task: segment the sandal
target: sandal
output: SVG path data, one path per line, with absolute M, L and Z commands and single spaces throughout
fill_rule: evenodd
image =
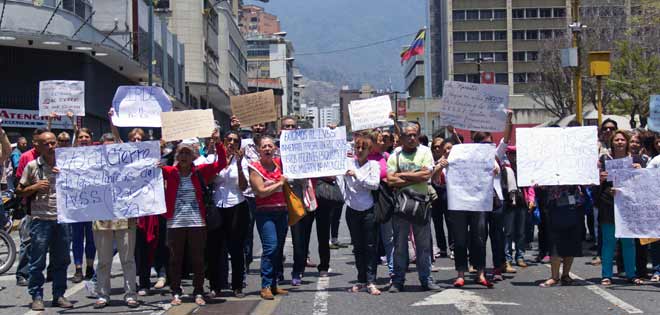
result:
M 173 298 L 170 303 L 173 306 L 178 306 L 182 304 L 182 302 L 179 295 L 174 295 Z
M 94 304 L 93 308 L 96 309 L 100 309 L 104 308 L 108 305 L 108 301 L 107 300 L 103 298 L 99 298 Z
M 204 299 L 203 295 L 199 294 L 195 296 L 195 302 L 198 306 L 202 306 L 206 305 L 206 301 Z
M 560 281 L 557 279 L 551 278 L 545 281 L 540 284 L 539 283 L 539 287 L 544 288 L 549 288 L 555 286 Z
M 654 274 L 650 280 L 652 282 L 660 282 L 660 274 Z
M 126 305 L 130 308 L 135 308 L 139 307 L 139 302 L 135 299 L 130 297 L 126 299 Z
M 367 290 L 370 295 L 375 295 L 373 296 L 381 295 L 381 291 L 372 283 L 367 286 Z
M 365 285 L 363 284 L 357 284 L 355 285 L 354 285 L 347 291 L 351 293 L 356 293 L 361 291 L 365 289 Z
M 644 281 L 640 278 L 634 278 L 627 280 L 630 282 L 628 283 L 634 284 L 640 286 L 638 285 L 643 285 L 644 283 Z
M 465 285 L 465 281 L 464 278 L 460 277 L 454 281 L 453 286 L 457 288 L 463 287 Z
M 601 281 L 601 285 L 606 286 L 610 286 L 612 283 L 611 279 L 607 278 L 603 278 Z
M 574 283 L 574 279 L 572 279 L 569 275 L 566 275 L 562 276 L 560 281 L 562 286 L 569 286 L 573 284 Z

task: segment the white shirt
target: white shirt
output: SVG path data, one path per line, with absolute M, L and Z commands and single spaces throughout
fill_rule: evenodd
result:
M 355 176 L 337 176 L 337 183 L 344 198 L 347 206 L 356 211 L 364 211 L 373 207 L 374 202 L 371 191 L 379 189 L 380 175 L 380 164 L 376 161 L 369 161 L 360 167 L 357 160 L 353 160 L 353 163 L 349 163 L 349 169 L 355 171 Z
M 227 167 L 220 171 L 214 179 L 214 189 L 213 196 L 216 207 L 223 208 L 229 208 L 237 205 L 246 200 L 243 194 L 239 187 L 238 180 L 239 176 L 237 163 L 235 158 L 232 159 Z M 246 180 L 248 175 L 247 163 L 244 159 L 241 163 L 241 167 Z
M 215 154 L 209 154 L 207 157 L 201 156 L 194 160 L 193 163 L 196 166 L 198 166 L 202 164 L 207 164 L 214 163 L 216 159 L 216 158 Z
M 646 168 L 660 168 L 660 155 L 659 155 L 655 157 L 648 163 Z

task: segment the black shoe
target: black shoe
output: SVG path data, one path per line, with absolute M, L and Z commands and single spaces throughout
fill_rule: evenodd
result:
M 52 307 L 58 307 L 68 309 L 73 308 L 74 305 L 64 297 L 63 296 L 53 300 L 53 301 L 51 304 Z
M 85 276 L 85 280 L 91 280 L 93 277 L 95 273 L 93 267 L 89 266 L 86 267 Z
M 436 284 L 432 282 L 430 282 L 425 285 L 422 285 L 422 289 L 425 291 L 440 291 L 441 289 L 441 287 Z
M 76 268 L 74 275 L 72 279 L 73 284 L 74 283 L 78 283 L 82 282 L 83 278 L 82 269 L 80 268 Z
M 47 274 L 45 281 L 46 282 L 52 282 L 53 280 L 52 274 L 48 273 Z
M 24 287 L 28 285 L 28 280 L 26 278 L 22 277 L 17 277 L 16 284 L 18 286 L 22 286 Z
M 391 293 L 397 293 L 405 291 L 403 285 L 392 284 L 389 289 L 388 292 Z

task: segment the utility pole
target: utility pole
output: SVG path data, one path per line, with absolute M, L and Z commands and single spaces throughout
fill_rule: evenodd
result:
M 154 9 L 153 4 L 153 0 L 148 0 L 148 35 L 149 39 L 148 50 L 148 54 L 149 58 L 148 63 L 148 86 L 152 87 L 153 83 L 153 73 L 154 51 L 154 42 L 153 11 Z
M 579 8 L 580 0 L 572 0 L 572 12 L 573 22 L 571 26 L 573 36 L 572 39 L 572 47 L 577 49 L 577 67 L 575 68 L 574 79 L 574 83 L 576 107 L 576 119 L 579 124 L 583 126 L 583 107 L 582 84 L 582 75 L 581 77 L 582 67 L 580 53 L 580 33 L 582 29 L 582 26 L 579 21 Z

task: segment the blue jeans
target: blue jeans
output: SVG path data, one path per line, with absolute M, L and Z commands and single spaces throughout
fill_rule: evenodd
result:
M 259 233 L 262 245 L 261 270 L 262 284 L 262 288 L 269 288 L 277 286 L 277 276 L 282 264 L 282 256 L 288 225 L 288 212 L 284 211 L 256 211 L 255 216 L 258 233 Z
M 380 225 L 380 235 L 386 255 L 389 274 L 390 276 L 394 275 L 394 247 L 393 234 L 392 219 Z
M 391 218 L 394 234 L 394 274 L 393 283 L 397 285 L 403 285 L 405 281 L 405 275 L 407 267 L 409 263 L 408 244 L 408 235 L 411 227 L 412 227 L 416 248 L 416 264 L 419 280 L 422 285 L 426 285 L 433 282 L 431 275 L 432 253 L 432 245 L 430 220 L 423 225 L 413 224 L 406 220 L 395 215 Z
M 506 261 L 511 262 L 515 260 L 524 259 L 526 243 L 525 238 L 525 229 L 528 210 L 523 206 L 505 206 L 504 211 L 505 241 L 505 255 Z M 513 255 L 512 244 L 515 243 L 515 256 Z
M 91 222 L 82 222 L 78 223 L 71 223 L 72 235 L 72 239 L 73 243 L 72 248 L 74 259 L 74 264 L 77 266 L 81 266 L 83 262 L 83 249 L 85 254 L 85 258 L 89 260 L 93 260 L 95 258 L 96 250 L 93 239 L 92 224 Z
M 52 284 L 53 288 L 53 301 L 64 295 L 67 285 L 67 269 L 70 263 L 69 249 L 70 237 L 70 230 L 68 225 L 64 224 L 58 224 L 57 221 L 49 221 L 36 219 L 31 222 L 30 233 L 31 241 L 30 252 L 28 292 L 34 298 L 43 298 L 43 291 L 44 279 L 43 272 L 46 267 L 46 260 L 47 254 L 49 254 L 52 271 L 53 280 Z
M 616 246 L 615 229 L 615 224 L 600 224 L 600 230 L 602 234 L 602 278 L 612 278 L 613 274 L 613 259 Z M 627 278 L 631 279 L 636 277 L 635 243 L 634 239 L 626 238 L 621 238 L 622 250 L 626 275 Z

